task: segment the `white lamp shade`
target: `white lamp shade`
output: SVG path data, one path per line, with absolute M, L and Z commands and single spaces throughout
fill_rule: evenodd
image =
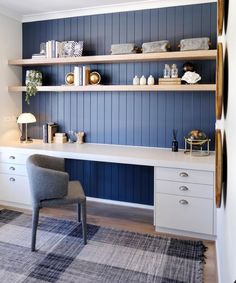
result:
M 18 117 L 17 122 L 18 123 L 22 124 L 25 123 L 32 123 L 36 122 L 36 119 L 34 115 L 30 113 L 23 113 Z

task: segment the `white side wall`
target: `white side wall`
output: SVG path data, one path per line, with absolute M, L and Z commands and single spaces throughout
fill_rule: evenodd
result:
M 6 140 L 13 138 L 19 138 L 19 131 L 17 127 L 16 121 L 16 117 L 21 113 L 22 109 L 22 96 L 18 94 L 9 94 L 7 88 L 8 85 L 21 85 L 21 67 L 9 67 L 7 63 L 8 59 L 18 58 L 22 58 L 22 24 L 18 21 L 12 19 L 0 14 L 0 36 L 1 40 L 0 49 L 0 138 Z
M 224 50 L 228 49 L 229 73 L 228 109 L 226 118 L 222 118 L 221 124 L 226 134 L 227 146 L 227 165 L 228 169 L 227 180 L 227 192 L 226 205 L 222 202 L 221 208 L 217 210 L 217 227 L 218 233 L 217 243 L 218 263 L 220 279 L 219 282 L 224 283 L 233 283 L 236 279 L 236 33 L 235 29 L 236 25 L 236 1 L 231 0 L 229 6 L 228 28 L 226 34 L 220 38 L 224 45 Z M 223 94 L 227 96 L 227 93 Z

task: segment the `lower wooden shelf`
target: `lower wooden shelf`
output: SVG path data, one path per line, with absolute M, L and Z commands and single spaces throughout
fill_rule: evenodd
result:
M 100 92 L 123 91 L 125 92 L 130 91 L 146 91 L 150 92 L 155 91 L 216 91 L 216 84 L 196 84 L 194 85 L 98 85 L 76 86 L 69 86 L 65 85 L 59 86 L 41 86 L 37 88 L 39 92 L 82 92 L 80 91 L 86 92 L 86 91 L 90 92 L 95 91 L 97 92 L 102 91 Z M 8 89 L 9 92 L 25 92 L 27 87 L 23 86 L 9 86 Z

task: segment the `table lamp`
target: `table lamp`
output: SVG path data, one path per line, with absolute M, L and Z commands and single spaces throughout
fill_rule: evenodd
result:
M 27 132 L 27 125 L 28 123 L 32 123 L 36 122 L 36 119 L 34 115 L 30 113 L 21 113 L 17 120 L 18 125 L 19 124 L 25 124 L 25 140 L 22 142 L 27 143 L 32 142 L 32 140 L 28 139 Z

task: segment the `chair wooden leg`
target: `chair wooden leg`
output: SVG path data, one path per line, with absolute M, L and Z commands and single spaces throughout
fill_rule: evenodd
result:
M 84 245 L 88 244 L 87 243 L 87 222 L 86 217 L 87 219 L 86 214 L 86 202 L 85 200 L 82 204 L 81 202 L 81 206 L 82 222 L 83 237 Z
M 79 222 L 81 222 L 81 207 L 79 202 L 77 205 L 78 221 Z
M 35 207 L 33 208 L 32 225 L 32 238 L 31 247 L 31 251 L 35 251 L 36 239 L 36 235 L 38 223 L 39 217 L 39 207 Z

